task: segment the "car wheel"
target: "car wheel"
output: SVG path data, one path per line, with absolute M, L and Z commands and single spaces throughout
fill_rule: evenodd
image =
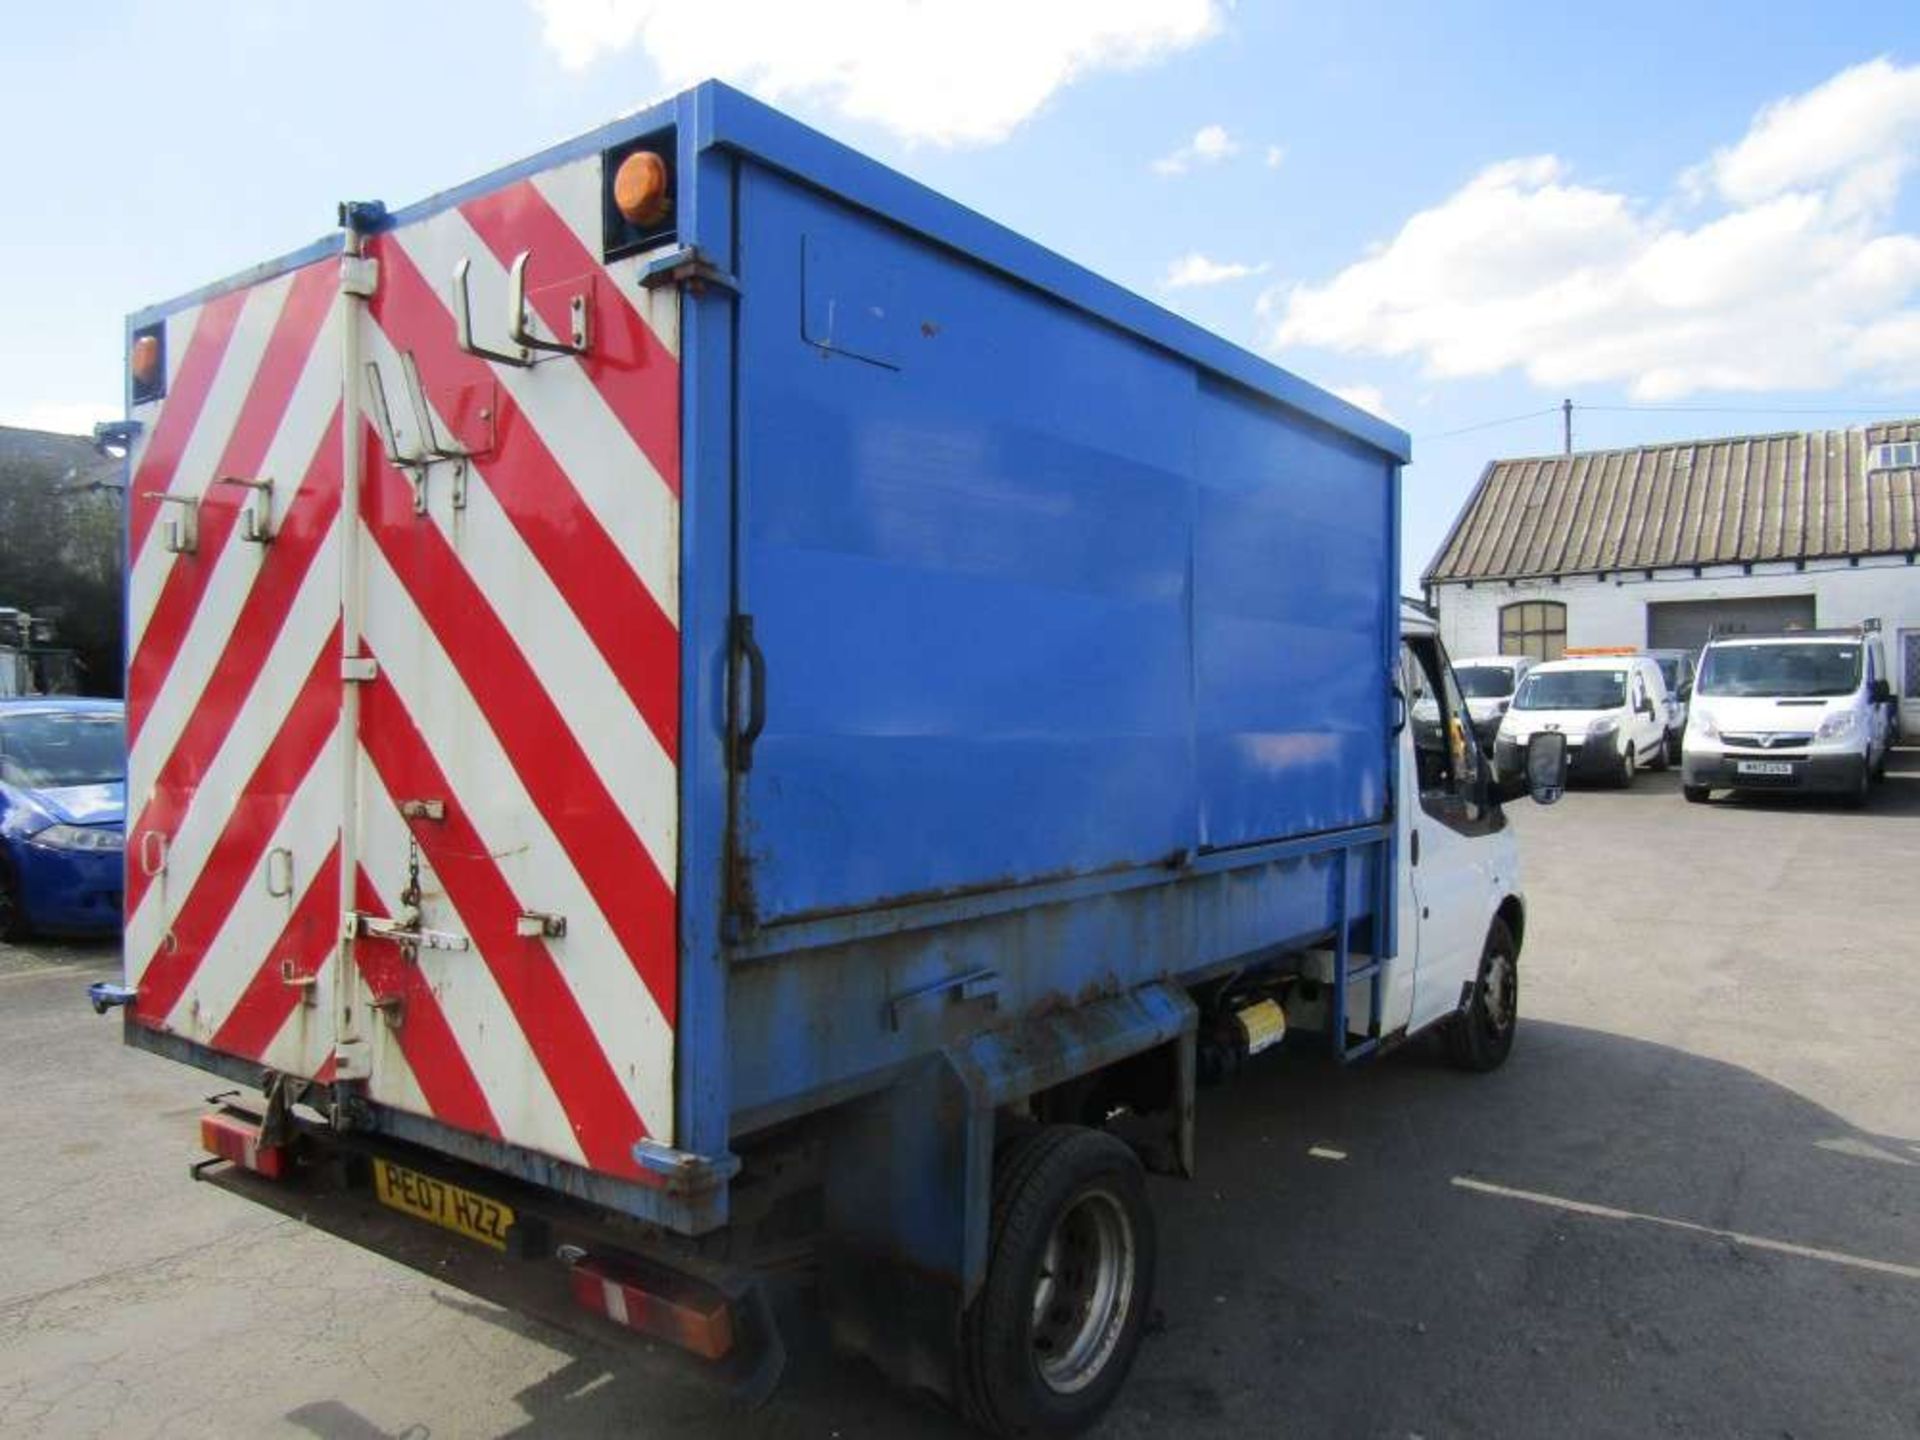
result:
M 996 1157 L 987 1275 L 980 1293 L 962 1319 L 959 1373 L 961 1405 L 972 1422 L 997 1435 L 1060 1434 L 1082 1429 L 1106 1411 L 1125 1379 L 1140 1343 L 1153 1288 L 1157 1240 L 1142 1167 L 1134 1151 L 1105 1131 L 1055 1124 L 1022 1136 Z
M 12 873 L 3 859 L 0 859 L 0 941 L 17 941 L 25 938 L 27 929 L 25 914 Z
M 1616 787 L 1624 789 L 1630 787 L 1635 777 L 1637 765 L 1634 743 L 1626 738 L 1615 780 Z
M 1842 795 L 1843 802 L 1848 808 L 1857 809 L 1864 808 L 1869 801 L 1873 780 L 1871 768 L 1865 755 L 1863 755 L 1861 768 L 1855 781 Z
M 1708 803 L 1711 792 L 1710 787 L 1703 785 L 1682 784 L 1682 792 L 1684 797 L 1689 803 L 1702 804 Z
M 1667 751 L 1669 764 L 1674 766 L 1682 762 L 1684 731 L 1669 732 Z
M 1518 1020 L 1518 990 L 1517 947 L 1505 922 L 1497 918 L 1491 924 L 1476 979 L 1466 1007 L 1453 1017 L 1446 1034 L 1450 1061 L 1459 1068 L 1477 1072 L 1489 1072 L 1504 1063 L 1511 1051 Z
M 1663 732 L 1654 760 L 1649 765 L 1649 770 L 1663 772 L 1668 769 L 1672 755 L 1672 741 L 1671 732 Z

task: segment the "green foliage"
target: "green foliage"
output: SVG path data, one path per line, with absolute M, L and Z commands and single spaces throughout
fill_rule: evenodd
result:
M 0 428 L 0 605 L 56 617 L 61 643 L 79 652 L 89 693 L 119 695 L 122 681 L 123 565 L 121 466 L 97 456 L 84 438 Z

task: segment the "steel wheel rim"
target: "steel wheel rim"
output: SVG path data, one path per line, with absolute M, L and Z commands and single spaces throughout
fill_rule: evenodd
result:
M 1113 1355 L 1132 1311 L 1137 1258 L 1134 1229 L 1123 1204 L 1105 1189 L 1093 1189 L 1078 1195 L 1060 1215 L 1047 1240 L 1033 1294 L 1031 1352 L 1041 1381 L 1056 1394 L 1073 1394 L 1094 1382 Z
M 1483 984 L 1483 1004 L 1488 1020 L 1496 1032 L 1503 1032 L 1511 1025 L 1515 1009 L 1515 973 L 1512 957 L 1496 950 L 1488 958 L 1486 975 Z

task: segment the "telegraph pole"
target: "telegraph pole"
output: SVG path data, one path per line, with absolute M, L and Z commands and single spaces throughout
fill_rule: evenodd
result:
M 1572 452 L 1572 428 L 1573 402 L 1569 397 L 1562 401 L 1563 423 L 1563 453 L 1570 456 Z

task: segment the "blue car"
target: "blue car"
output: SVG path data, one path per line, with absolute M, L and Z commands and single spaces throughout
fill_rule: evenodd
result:
M 126 754 L 123 706 L 119 701 L 47 697 L 0 702 L 0 938 L 15 938 L 30 931 L 72 935 L 109 933 L 120 926 L 123 877 Z

